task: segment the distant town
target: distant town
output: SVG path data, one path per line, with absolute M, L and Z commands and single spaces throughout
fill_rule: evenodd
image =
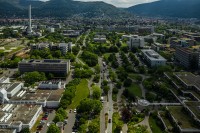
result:
M 26 19 L 15 18 L 0 19 L 0 120 L 0 133 L 200 133 L 200 24 L 198 19 L 185 19 L 136 16 L 122 19 L 103 17 L 89 19 L 77 16 L 73 18 L 60 19 L 52 18 L 35 18 L 32 12 L 32 6 L 29 5 Z

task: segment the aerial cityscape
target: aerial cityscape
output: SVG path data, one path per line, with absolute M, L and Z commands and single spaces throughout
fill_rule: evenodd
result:
M 100 1 L 86 0 L 0 0 L 0 133 L 200 133 L 200 7 L 200 0 L 104 0 Z

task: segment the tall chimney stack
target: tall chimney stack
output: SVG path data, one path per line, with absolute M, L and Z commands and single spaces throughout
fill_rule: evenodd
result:
M 32 26 L 31 21 L 32 21 L 31 18 L 31 5 L 29 5 L 29 22 L 28 33 L 31 33 L 32 31 L 32 29 L 31 24 Z

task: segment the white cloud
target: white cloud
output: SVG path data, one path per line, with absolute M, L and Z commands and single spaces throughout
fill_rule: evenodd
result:
M 118 7 L 128 7 L 139 4 L 144 3 L 153 2 L 154 1 L 158 1 L 156 0 L 77 0 L 80 1 L 103 1 L 107 3 L 112 4 Z

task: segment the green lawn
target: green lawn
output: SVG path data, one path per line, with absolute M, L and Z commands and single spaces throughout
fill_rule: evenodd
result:
M 110 53 L 105 53 L 107 54 L 103 54 L 104 58 L 107 60 L 110 55 Z
M 68 109 L 74 109 L 79 105 L 80 101 L 81 101 L 86 98 L 87 98 L 89 94 L 88 81 L 86 79 L 82 79 L 79 85 L 76 86 L 76 91 L 75 96 L 72 101 L 72 104 L 68 106 Z
M 149 124 L 152 131 L 152 133 L 163 133 L 160 127 L 156 124 L 156 120 L 151 116 L 149 118 Z
M 115 112 L 113 115 L 112 119 L 113 125 L 113 133 L 118 133 L 119 131 L 117 128 L 117 126 L 122 128 L 123 124 L 123 121 L 122 121 L 118 112 Z
M 139 85 L 135 83 L 134 84 L 133 82 L 131 86 L 127 88 L 129 93 L 130 93 L 141 98 L 142 96 L 142 91 Z

